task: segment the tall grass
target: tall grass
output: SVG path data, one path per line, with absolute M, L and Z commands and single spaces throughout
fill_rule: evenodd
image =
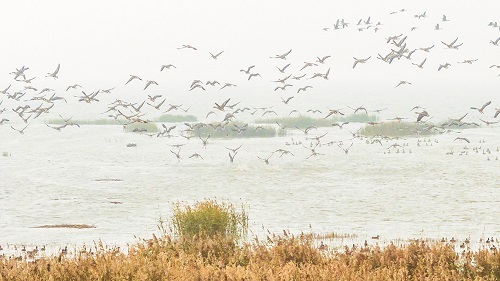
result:
M 192 115 L 177 115 L 165 114 L 163 115 L 162 115 L 156 119 L 156 122 L 174 123 L 187 122 L 197 122 L 198 120 L 196 116 Z
M 243 206 L 239 212 L 233 204 L 225 202 L 220 203 L 215 200 L 206 200 L 197 202 L 192 206 L 183 204 L 178 201 L 174 206 L 174 211 L 172 221 L 176 235 L 183 238 L 192 238 L 196 236 L 207 237 L 230 237 L 236 241 L 246 236 L 248 228 L 248 216 Z
M 285 232 L 283 236 L 269 235 L 262 241 L 256 238 L 251 242 L 241 246 L 221 248 L 221 242 L 211 238 L 199 239 L 192 242 L 192 248 L 187 251 L 177 239 L 165 235 L 141 241 L 131 246 L 126 253 L 97 243 L 90 249 L 80 250 L 73 255 L 60 255 L 40 257 L 34 262 L 27 262 L 21 259 L 0 256 L 0 279 L 5 280 L 385 280 L 500 280 L 500 251 L 482 248 L 477 251 L 465 251 L 457 253 L 453 244 L 416 241 L 404 246 L 389 245 L 382 248 L 376 245 L 344 247 L 338 250 L 330 250 L 317 246 L 311 234 L 291 235 Z
M 338 122 L 357 122 L 361 123 L 374 122 L 378 121 L 378 116 L 374 115 L 363 114 L 353 114 L 345 116 L 334 116 L 326 119 L 322 118 L 314 118 L 307 116 L 286 117 L 274 118 L 257 119 L 254 123 L 261 124 L 273 124 L 278 123 L 282 126 L 285 126 L 291 128 L 297 127 L 303 129 L 311 126 L 322 127 L 330 127 L 333 123 Z
M 427 135 L 431 135 L 435 134 L 435 131 L 431 129 L 428 129 L 431 124 L 425 123 L 416 123 L 404 122 L 392 121 L 390 122 L 386 122 L 373 125 L 365 125 L 359 132 L 359 134 L 370 137 L 379 135 L 384 136 L 393 137 L 412 136 Z

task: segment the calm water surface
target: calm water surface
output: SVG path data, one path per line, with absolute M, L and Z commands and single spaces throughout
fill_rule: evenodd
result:
M 173 202 L 180 201 L 191 203 L 200 199 L 217 197 L 248 206 L 251 232 L 256 235 L 288 229 L 293 233 L 305 231 L 353 233 L 364 239 L 378 234 L 385 239 L 424 237 L 476 237 L 500 235 L 500 160 L 495 159 L 500 156 L 500 127 L 465 130 L 461 133 L 439 135 L 424 139 L 411 138 L 383 142 L 384 146 L 368 144 L 363 140 L 351 140 L 354 144 L 347 156 L 337 145 L 323 145 L 315 149 L 323 155 L 306 159 L 311 153 L 301 145 L 285 145 L 293 138 L 308 147 L 310 143 L 301 132 L 291 131 L 287 137 L 266 139 L 211 139 L 205 149 L 199 139 L 159 138 L 123 132 L 121 126 L 85 126 L 56 131 L 41 125 L 31 125 L 23 136 L 6 126 L 0 126 L 0 151 L 11 154 L 0 158 L 0 243 L 61 245 L 89 243 L 101 239 L 110 245 L 137 241 L 134 236 L 146 238 L 156 231 L 159 218 L 170 218 Z M 341 140 L 350 145 L 349 131 L 328 128 L 322 143 Z M 92 229 L 42 229 L 33 227 L 50 224 L 88 224 L 97 226 Z M 256 157 L 265 158 L 278 148 L 290 150 L 296 155 L 273 156 L 268 166 Z M 233 164 L 229 163 L 228 151 L 223 146 L 236 147 L 244 143 Z M 175 149 L 168 144 L 188 143 L 181 150 L 182 161 L 178 162 L 170 151 Z M 466 144 L 453 140 L 458 136 L 466 136 L 472 141 L 468 146 L 468 155 L 458 156 Z M 400 151 L 385 149 L 393 143 L 406 144 Z M 204 159 L 188 158 L 194 152 L 201 154 Z M 137 147 L 127 148 L 126 143 L 136 143 Z M 476 146 L 481 148 L 477 154 L 471 150 Z M 99 181 L 103 179 L 117 179 L 121 181 Z M 488 147 L 492 154 L 482 154 Z M 455 155 L 446 155 L 453 150 Z

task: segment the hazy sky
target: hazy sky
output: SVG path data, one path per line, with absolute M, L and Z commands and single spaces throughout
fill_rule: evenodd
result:
M 53 87 L 62 95 L 75 95 L 64 92 L 67 86 L 76 83 L 82 84 L 87 92 L 117 86 L 109 100 L 122 98 L 140 102 L 149 94 L 163 94 L 169 102 L 191 104 L 195 111 L 208 112 L 214 101 L 221 101 L 226 97 L 244 101 L 251 105 L 272 105 L 281 106 L 280 97 L 297 96 L 295 106 L 317 107 L 321 109 L 364 105 L 372 108 L 390 106 L 395 113 L 406 112 L 407 105 L 428 105 L 438 116 L 445 101 L 448 109 L 444 116 L 465 112 L 470 105 L 481 105 L 489 99 L 500 103 L 500 70 L 488 68 L 493 64 L 500 64 L 500 47 L 488 43 L 500 36 L 500 29 L 487 26 L 491 21 L 500 23 L 500 1 L 222 1 L 5 1 L 1 1 L 0 86 L 1 90 L 10 84 L 20 89 L 24 84 L 16 83 L 8 73 L 24 65 L 29 65 L 28 78 L 36 76 L 33 85 L 40 88 Z M 409 50 L 436 45 L 429 54 L 418 50 L 410 61 L 403 59 L 389 65 L 375 58 L 378 53 L 384 55 L 390 52 L 392 45 L 387 44 L 385 38 L 403 33 L 406 37 Z M 315 72 L 324 72 L 331 67 L 330 80 L 316 79 L 293 82 L 294 86 L 284 93 L 273 91 L 276 84 L 269 81 L 284 77 L 276 68 L 291 63 L 287 74 L 311 76 Z M 188 90 L 193 79 L 235 83 L 238 87 L 221 91 L 212 87 L 205 92 Z M 356 25 L 359 19 L 369 17 L 374 23 L 381 22 L 380 30 L 375 34 L 373 28 L 359 32 Z M 146 80 L 156 80 L 160 85 L 143 91 L 144 83 L 136 81 L 124 85 L 132 73 Z M 324 55 L 332 55 L 325 65 L 301 71 L 304 62 L 311 62 Z M 255 64 L 254 70 L 263 76 L 250 81 L 239 70 Z M 339 17 L 350 23 L 347 29 L 323 31 L 324 27 L 331 27 Z M 458 50 L 449 50 L 439 41 L 450 42 L 457 38 L 465 44 Z M 46 78 L 45 74 L 54 70 L 59 62 L 61 67 L 58 80 Z M 353 57 L 365 58 L 371 56 L 369 62 L 352 69 Z M 292 50 L 286 61 L 268 58 Z M 177 69 L 160 72 L 161 64 L 176 64 Z M 298 96 L 296 88 L 312 84 L 313 88 Z M 191 44 L 199 50 L 177 50 L 183 44 Z M 465 59 L 479 59 L 474 65 L 456 63 Z M 438 66 L 447 62 L 453 65 L 447 70 L 437 71 Z M 208 52 L 217 53 L 224 50 L 218 60 L 213 60 Z M 423 70 L 410 64 L 419 63 L 428 58 Z M 394 88 L 401 79 L 413 84 Z M 427 11 L 428 18 L 418 19 L 413 16 Z M 435 31 L 434 26 L 438 22 L 444 30 Z M 443 14 L 449 18 L 450 22 L 440 22 Z M 390 15 L 390 13 L 404 8 L 408 11 Z M 394 107 L 400 104 L 406 107 L 399 111 Z M 412 26 L 419 28 L 410 32 Z M 91 106 L 83 109 L 92 111 Z

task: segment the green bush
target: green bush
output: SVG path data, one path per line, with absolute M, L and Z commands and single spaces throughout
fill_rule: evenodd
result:
M 193 206 L 182 204 L 178 202 L 174 204 L 174 212 L 172 222 L 174 229 L 174 233 L 181 238 L 190 239 L 197 237 L 211 238 L 218 237 L 224 237 L 236 241 L 246 236 L 248 227 L 248 217 L 243 205 L 239 212 L 233 204 L 224 202 L 220 203 L 215 200 L 197 201 Z

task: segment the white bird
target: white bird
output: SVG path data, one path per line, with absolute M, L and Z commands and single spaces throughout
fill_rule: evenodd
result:
M 151 84 L 158 85 L 158 83 L 152 80 L 147 80 L 147 82 L 144 88 L 145 91 Z
M 165 69 L 169 69 L 173 67 L 174 68 L 175 68 L 177 67 L 172 64 L 167 64 L 169 65 L 162 65 L 160 71 L 163 71 Z
M 219 52 L 219 53 L 215 55 L 210 52 L 209 52 L 211 56 L 214 60 L 218 58 L 224 51 L 223 51 Z
M 132 81 L 133 80 L 137 79 L 142 81 L 143 80 L 139 77 L 135 75 L 130 75 L 130 76 L 129 80 L 125 83 L 125 85 Z
M 358 63 L 366 63 L 371 57 L 370 55 L 370 57 L 363 59 L 358 59 L 354 57 L 353 57 L 355 61 L 353 65 L 353 69 L 355 68 Z
M 395 87 L 399 87 L 401 85 L 406 85 L 407 84 L 412 85 L 412 83 L 405 81 L 401 80 L 403 81 L 400 81 L 398 85 Z
M 59 78 L 58 77 L 57 75 L 60 69 L 60 65 L 59 63 L 56 69 L 53 73 L 47 73 L 46 77 L 53 77 L 55 79 Z
M 271 57 L 269 58 L 274 58 L 286 60 L 286 56 L 290 54 L 292 50 L 291 48 L 289 51 L 283 54 L 279 55 L 280 54 L 273 56 L 275 57 Z
M 443 68 L 448 69 L 449 66 L 451 66 L 451 64 L 447 63 L 443 65 L 440 64 L 438 68 L 438 72 L 439 71 Z
M 420 68 L 421 69 L 422 69 L 424 64 L 426 61 L 426 59 L 425 59 L 419 64 L 411 63 L 414 65 Z

